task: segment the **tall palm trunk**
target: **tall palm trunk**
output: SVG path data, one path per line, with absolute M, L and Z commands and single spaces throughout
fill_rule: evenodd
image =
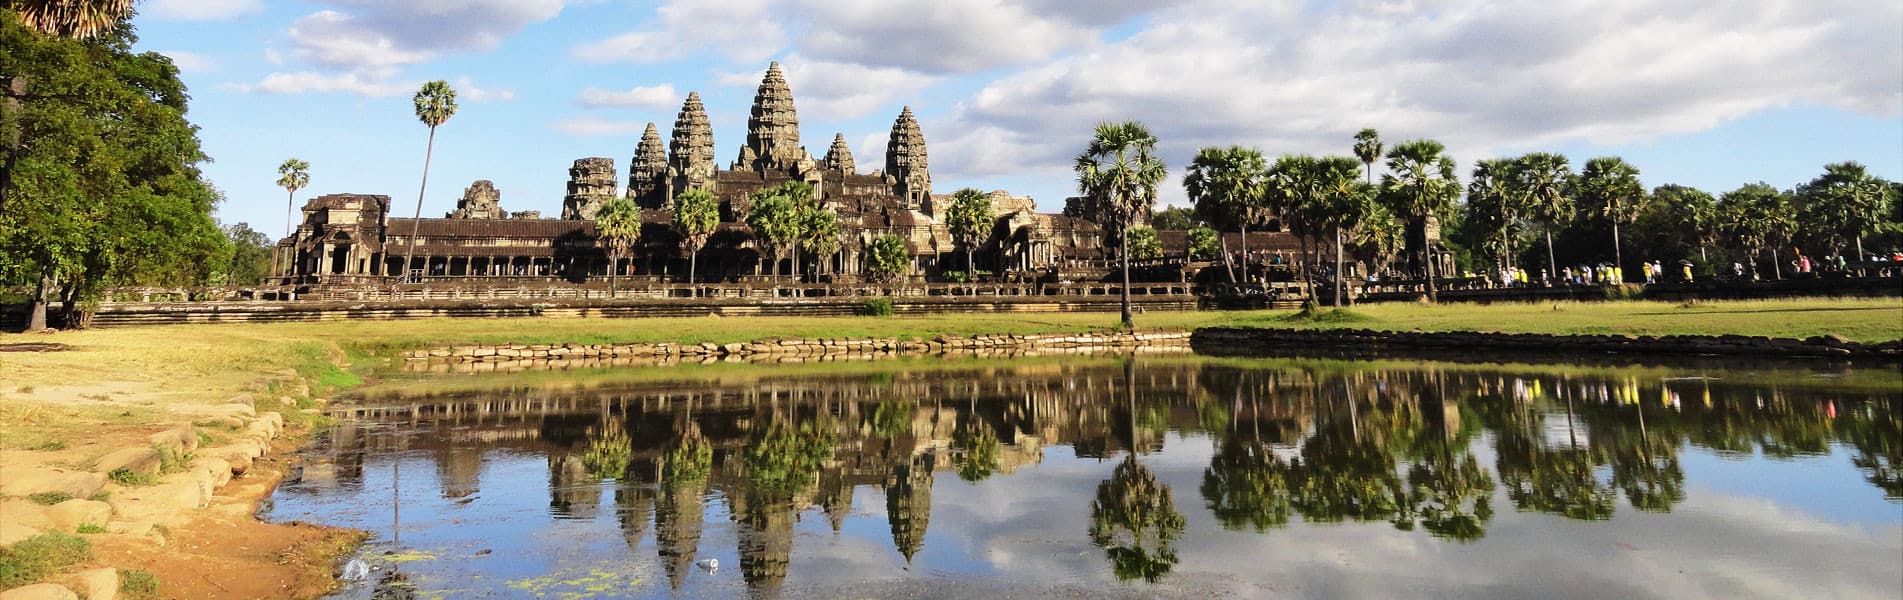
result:
M 1547 277 L 1554 277 L 1558 275 L 1553 247 L 1551 231 L 1551 226 L 1547 225 L 1544 232 L 1549 258 L 1549 269 L 1547 273 Z
M 1771 257 L 1770 261 L 1773 267 L 1776 280 L 1783 281 L 1780 262 L 1779 261 L 1778 251 L 1775 245 L 1769 249 Z
M 619 269 L 620 253 L 615 253 L 610 255 L 609 273 L 610 287 L 610 299 L 614 299 L 617 289 L 617 278 Z
M 1612 232 L 1615 250 L 1614 273 L 1618 282 L 1623 283 L 1623 270 L 1624 264 L 1622 258 L 1622 251 L 1620 242 L 1619 221 L 1615 218 L 1612 222 L 1613 231 Z
M 1858 265 L 1857 272 L 1859 277 L 1865 276 L 1865 271 L 1862 265 L 1866 255 L 1863 247 L 1861 233 L 1855 238 L 1855 246 L 1856 254 L 1854 262 Z
M 31 333 L 47 329 L 47 314 L 50 301 L 48 297 L 50 292 L 57 287 L 57 280 L 52 276 L 50 267 L 42 270 L 42 275 L 36 288 L 33 301 L 28 320 L 26 332 Z
M 1239 225 L 1240 241 L 1240 251 L 1242 262 L 1242 283 L 1246 285 L 1251 282 L 1250 275 L 1250 258 L 1248 252 L 1247 230 L 1246 223 Z
M 1238 283 L 1233 263 L 1233 257 L 1229 252 L 1225 236 L 1220 232 L 1217 233 L 1219 243 L 1223 258 L 1223 262 L 1229 279 L 1232 284 Z
M 1341 230 L 1335 229 L 1335 261 L 1333 306 L 1341 308 L 1343 297 L 1343 268 L 1344 264 L 1343 255 L 1343 236 Z
M 1423 248 L 1427 270 L 1427 287 L 1428 299 L 1430 303 L 1438 303 L 1436 280 L 1438 275 L 1437 270 L 1437 260 L 1432 249 L 1431 241 L 1424 240 Z
M 1127 224 L 1119 229 L 1119 253 L 1122 259 L 1121 315 L 1122 325 L 1125 330 L 1134 330 L 1131 306 L 1129 256 L 1129 250 L 1127 242 Z
M 688 282 L 691 288 L 697 284 L 697 269 L 698 247 L 692 247 L 690 250 L 690 269 L 688 275 Z M 698 289 L 695 287 L 689 291 L 696 297 L 698 296 Z
M 429 129 L 428 141 L 426 147 L 426 159 L 422 177 L 422 183 L 419 189 L 419 194 L 414 213 L 412 231 L 409 238 L 401 272 L 406 279 L 414 257 L 414 251 L 420 228 L 420 210 L 427 187 L 427 180 L 431 161 L 433 154 L 433 142 L 435 126 L 433 124 Z M 422 271 L 427 275 L 427 263 Z
M 1310 268 L 1310 236 L 1303 235 L 1298 237 L 1301 248 L 1300 265 L 1304 302 L 1304 309 L 1312 308 L 1315 302 L 1313 290 L 1313 280 Z
M 286 238 L 290 237 L 294 229 L 293 223 L 294 221 L 294 190 L 287 193 Z

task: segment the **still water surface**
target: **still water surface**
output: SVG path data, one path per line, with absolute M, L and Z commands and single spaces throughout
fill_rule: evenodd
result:
M 1903 382 L 1893 369 L 1729 368 L 1597 368 L 1273 359 L 1073 358 L 1002 361 L 905 361 L 873 365 L 659 369 L 424 379 L 370 390 L 310 450 L 303 476 L 280 487 L 268 517 L 362 528 L 376 536 L 360 557 L 377 569 L 342 597 L 1243 597 L 1903 597 L 1903 432 L 1898 415 Z

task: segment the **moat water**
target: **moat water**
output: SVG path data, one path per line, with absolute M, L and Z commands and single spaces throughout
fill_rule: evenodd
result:
M 364 529 L 374 536 L 357 558 L 370 572 L 337 593 L 344 598 L 815 597 L 1255 597 L 1903 598 L 1903 377 L 1892 367 L 1857 369 L 1802 364 L 1681 367 L 1603 367 L 1180 357 L 930 360 L 769 367 L 709 366 L 425 378 L 390 382 L 349 403 L 308 452 L 304 473 L 280 487 L 266 516 Z

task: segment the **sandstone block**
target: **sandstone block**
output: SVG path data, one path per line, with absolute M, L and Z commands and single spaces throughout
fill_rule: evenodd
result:
M 0 547 L 5 547 L 41 534 L 44 530 L 35 528 L 26 524 L 9 519 L 0 520 Z
M 154 446 L 162 448 L 171 448 L 183 453 L 190 453 L 198 448 L 198 439 L 195 429 L 188 424 L 151 435 L 147 438 Z
M 137 473 L 157 474 L 161 466 L 159 452 L 149 447 L 134 447 L 121 449 L 107 454 L 95 461 L 95 470 L 105 475 L 123 468 Z
M 68 588 L 55 584 L 42 583 L 24 586 L 0 592 L 0 600 L 78 600 L 78 596 Z
M 104 525 L 109 521 L 111 514 L 111 506 L 105 502 L 81 499 L 71 499 L 51 507 L 45 512 L 57 530 L 65 532 L 75 531 L 82 524 Z
M 117 570 L 112 568 L 98 568 L 79 572 L 76 576 L 78 582 L 85 592 L 87 600 L 116 600 L 120 582 L 120 578 Z
M 105 474 L 85 471 L 72 471 L 42 467 L 8 467 L 4 477 L 0 477 L 0 494 L 23 497 L 46 492 L 57 492 L 78 498 L 92 497 L 108 482 Z

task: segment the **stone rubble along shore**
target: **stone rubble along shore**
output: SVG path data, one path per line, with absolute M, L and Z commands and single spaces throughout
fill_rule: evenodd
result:
M 920 355 L 968 351 L 999 350 L 1061 350 L 1138 348 L 1187 344 L 1191 334 L 1179 330 L 1129 333 L 1039 334 L 984 334 L 967 337 L 937 336 L 929 339 L 865 338 L 767 339 L 749 342 L 685 344 L 659 343 L 588 344 L 465 344 L 403 352 L 404 360 L 440 363 L 510 363 L 524 361 L 549 361 L 554 367 L 568 361 L 586 362 L 611 359 L 669 357 L 680 358 L 743 358 L 759 360 L 814 358 L 828 356 L 873 354 Z
M 257 413 L 251 395 L 241 395 L 212 408 L 213 418 L 198 420 L 216 426 L 201 428 L 188 423 L 150 435 L 146 445 L 125 447 L 102 454 L 89 468 L 65 468 L 47 465 L 22 465 L 9 468 L 0 485 L 0 548 L 46 533 L 76 534 L 83 527 L 103 529 L 105 534 L 140 537 L 162 548 L 166 543 L 165 528 L 183 525 L 192 518 L 194 511 L 210 507 L 213 496 L 234 478 L 246 475 L 255 460 L 270 452 L 271 442 L 284 432 L 284 417 L 278 412 Z M 119 578 L 116 569 L 102 568 L 79 572 L 77 578 L 86 588 L 84 597 L 96 600 L 116 597 Z M 37 583 L 0 592 L 0 600 L 80 597 L 63 584 Z M 154 484 L 126 486 L 114 481 L 110 474 L 122 470 L 136 478 L 152 478 Z M 47 507 L 31 498 L 38 494 L 61 495 L 67 498 Z M 217 446 L 201 445 L 201 431 L 207 438 L 222 440 Z
M 1870 358 L 1884 360 L 1903 360 L 1903 340 L 1866 344 L 1832 335 L 1804 339 L 1733 335 L 1670 335 L 1658 336 L 1468 332 L 1416 332 L 1357 329 L 1287 329 L 1218 327 L 1197 329 L 1189 340 L 1194 349 L 1222 354 L 1253 351 L 1283 351 L 1306 348 L 1368 351 L 1417 349 L 1568 353 L 1605 353 L 1777 357 Z

